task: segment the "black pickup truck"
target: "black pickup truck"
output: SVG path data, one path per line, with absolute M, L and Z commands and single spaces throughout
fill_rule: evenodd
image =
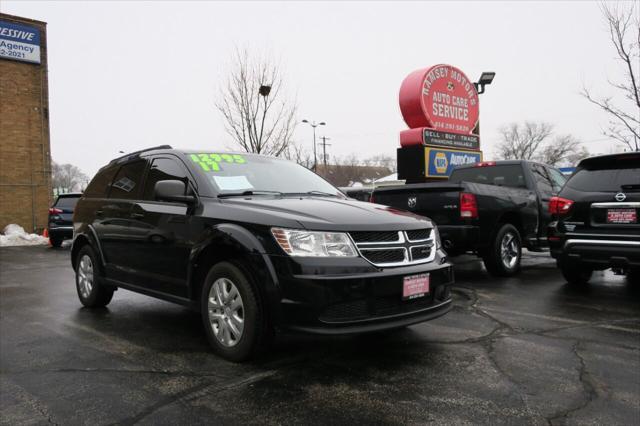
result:
M 372 202 L 410 211 L 431 218 L 438 226 L 444 247 L 450 256 L 473 252 L 482 257 L 488 272 L 502 277 L 513 275 L 519 271 L 522 246 L 536 252 L 547 246 L 547 225 L 551 219 L 548 207 L 549 200 L 564 186 L 566 178 L 560 171 L 544 164 L 522 160 L 485 162 L 457 167 L 446 182 L 409 184 L 401 186 L 376 188 L 372 195 Z

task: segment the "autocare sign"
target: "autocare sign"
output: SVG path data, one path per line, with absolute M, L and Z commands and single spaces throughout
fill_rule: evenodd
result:
M 457 166 L 476 163 L 482 161 L 482 153 L 477 151 L 469 151 L 445 149 L 433 148 L 425 147 L 425 163 L 426 165 L 425 176 L 431 178 L 444 178 L 448 177 L 453 169 Z
M 38 28 L 33 27 L 0 20 L 0 58 L 33 63 L 40 64 L 41 60 L 40 43 L 40 32 Z
M 464 134 L 470 134 L 476 126 L 479 116 L 478 94 L 474 85 L 461 70 L 450 65 L 441 64 L 415 71 L 408 75 L 403 82 L 400 89 L 399 103 L 404 120 L 411 129 L 426 127 L 445 132 Z

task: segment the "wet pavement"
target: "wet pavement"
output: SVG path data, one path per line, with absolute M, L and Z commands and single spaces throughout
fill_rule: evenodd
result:
M 489 277 L 479 262 L 470 257 L 457 260 L 454 310 L 442 318 L 398 331 L 351 337 L 280 336 L 269 354 L 259 361 L 245 364 L 227 363 L 209 351 L 198 314 L 175 305 L 119 289 L 107 309 L 92 311 L 82 308 L 76 296 L 68 249 L 26 247 L 0 249 L 0 424 L 273 424 L 622 424 L 640 424 L 640 286 L 608 273 L 598 273 L 588 287 L 578 288 L 567 286 L 551 259 L 544 254 L 526 255 L 522 274 L 518 278 L 497 279 Z

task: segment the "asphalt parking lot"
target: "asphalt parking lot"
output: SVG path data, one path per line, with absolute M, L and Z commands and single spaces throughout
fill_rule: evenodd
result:
M 519 278 L 493 279 L 472 257 L 459 259 L 456 271 L 455 309 L 440 319 L 398 331 L 344 338 L 313 338 L 301 336 L 281 336 L 270 353 L 261 361 L 238 365 L 221 360 L 209 351 L 198 315 L 183 308 L 120 289 L 107 309 L 92 311 L 82 308 L 77 299 L 67 248 L 26 247 L 0 249 L 0 424 L 257 424 L 624 424 L 640 424 L 640 287 L 610 273 L 598 274 L 590 286 L 576 289 L 565 284 L 551 259 L 542 254 L 526 255 L 523 274 Z

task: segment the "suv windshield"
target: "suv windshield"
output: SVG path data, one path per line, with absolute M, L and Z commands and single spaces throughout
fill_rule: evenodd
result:
M 580 169 L 575 172 L 568 181 L 566 185 L 574 189 L 581 191 L 593 191 L 600 192 L 621 191 L 623 185 L 627 188 L 632 189 L 631 187 L 640 184 L 640 168 L 617 169 L 604 169 L 596 170 Z
M 196 154 L 189 154 L 189 158 L 196 164 L 196 168 L 203 172 L 220 195 L 263 194 L 292 194 L 297 195 L 304 194 L 326 196 L 344 196 L 339 190 L 311 171 L 293 162 L 270 157 L 236 154 L 201 153 Z

